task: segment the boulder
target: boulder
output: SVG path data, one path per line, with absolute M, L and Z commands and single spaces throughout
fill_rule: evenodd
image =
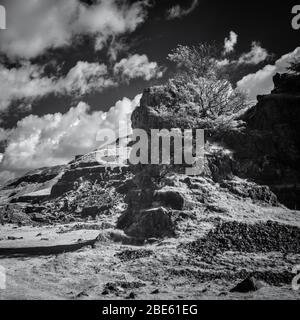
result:
M 154 201 L 162 205 L 167 208 L 170 208 L 176 210 L 183 210 L 185 205 L 185 199 L 183 195 L 180 192 L 166 189 L 164 190 L 159 190 L 154 192 L 153 201 Z
M 263 283 L 257 280 L 253 277 L 249 277 L 238 284 L 233 288 L 229 291 L 231 292 L 235 292 L 244 293 L 253 292 L 258 290 L 263 287 Z
M 131 218 L 132 223 L 123 229 L 127 235 L 140 238 L 161 238 L 169 236 L 174 236 L 175 232 L 175 226 L 168 211 L 162 207 L 158 207 L 160 208 L 147 209 L 134 214 Z

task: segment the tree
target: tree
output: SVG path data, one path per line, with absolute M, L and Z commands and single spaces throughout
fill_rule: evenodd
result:
M 169 81 L 168 87 L 173 90 L 182 102 L 193 104 L 198 110 L 198 114 L 200 118 L 214 120 L 226 116 L 231 116 L 244 109 L 248 106 L 246 95 L 231 84 L 227 79 L 226 75 L 219 62 L 222 56 L 222 51 L 216 45 L 204 44 L 191 47 L 179 45 L 168 57 L 170 61 L 175 63 L 178 71 L 173 79 Z
M 215 44 L 202 43 L 196 46 L 186 46 L 178 45 L 168 56 L 168 60 L 175 63 L 179 69 L 179 73 L 177 75 L 190 77 L 191 76 L 200 77 L 213 78 L 217 77 L 217 62 L 220 57 L 220 51 Z

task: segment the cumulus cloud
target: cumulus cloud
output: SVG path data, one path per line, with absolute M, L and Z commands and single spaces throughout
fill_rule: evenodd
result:
M 234 51 L 235 45 L 237 44 L 238 36 L 234 31 L 230 31 L 229 38 L 225 38 L 224 43 L 224 51 L 225 53 L 229 53 L 233 51 Z
M 123 79 L 128 80 L 137 78 L 141 78 L 148 81 L 154 78 L 161 78 L 163 75 L 163 73 L 158 66 L 157 62 L 149 62 L 147 55 L 140 55 L 136 54 L 122 60 L 114 66 L 114 72 L 116 75 L 120 75 Z
M 297 47 L 294 51 L 282 56 L 281 58 L 276 61 L 274 65 L 267 65 L 255 73 L 247 75 L 236 84 L 241 89 L 247 92 L 250 98 L 254 100 L 256 99 L 257 95 L 265 94 L 269 93 L 274 88 L 273 81 L 273 76 L 277 73 L 282 73 L 286 72 L 291 62 L 295 59 L 300 59 L 300 47 Z
M 239 59 L 238 62 L 240 64 L 258 64 L 264 61 L 268 58 L 269 55 L 267 50 L 261 47 L 261 45 L 257 42 L 252 42 L 251 50 L 247 53 L 242 54 Z
M 79 61 L 64 77 L 57 78 L 53 77 L 49 77 L 44 74 L 44 68 L 40 66 L 31 64 L 27 62 L 22 64 L 21 67 L 9 69 L 0 64 L 0 112 L 8 108 L 12 102 L 22 100 L 22 104 L 28 105 L 32 101 L 48 95 L 52 93 L 59 94 L 75 94 L 79 96 L 86 94 L 94 90 L 100 91 L 106 88 L 114 85 L 114 81 L 109 78 L 107 68 L 104 64 L 92 63 Z
M 174 6 L 170 8 L 167 12 L 167 19 L 170 20 L 181 18 L 188 15 L 193 11 L 195 10 L 199 3 L 199 1 L 197 0 L 193 0 L 193 1 L 190 6 L 191 7 L 185 8 L 183 8 L 179 5 Z
M 110 37 L 115 36 L 134 31 L 146 18 L 146 13 L 147 1 L 141 1 L 130 4 L 128 0 L 99 0 L 94 4 L 90 6 L 84 4 L 78 0 L 25 0 L 4 0 L 4 4 L 7 10 L 8 29 L 0 34 L 0 50 L 10 57 L 31 59 L 43 54 L 49 49 L 58 48 L 70 45 L 75 37 L 79 35 L 90 35 L 96 38 L 96 48 L 101 49 Z
M 109 78 L 108 71 L 106 65 L 97 63 L 91 63 L 79 61 L 68 73 L 66 76 L 53 83 L 55 92 L 68 94 L 72 93 L 76 94 L 80 96 L 87 94 L 93 91 L 100 91 L 115 84 L 113 80 Z
M 133 100 L 126 98 L 118 102 L 107 112 L 98 111 L 92 112 L 87 104 L 80 102 L 76 107 L 72 108 L 65 114 L 58 113 L 54 114 L 49 114 L 39 117 L 35 115 L 31 115 L 18 122 L 16 127 L 10 131 L 7 140 L 7 146 L 1 158 L 0 172 L 0 179 L 4 180 L 24 173 L 27 171 L 41 167 L 65 164 L 71 160 L 75 155 L 87 153 L 97 148 L 98 144 L 96 140 L 97 134 L 100 129 L 107 128 L 117 130 L 119 126 L 126 126 L 130 127 L 129 116 L 139 103 L 141 95 L 137 95 Z

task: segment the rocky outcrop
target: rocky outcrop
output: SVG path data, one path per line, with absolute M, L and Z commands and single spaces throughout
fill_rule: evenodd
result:
M 262 202 L 270 206 L 278 206 L 278 199 L 268 186 L 276 183 L 276 174 L 272 172 L 281 166 L 277 144 L 273 139 L 275 132 L 279 131 L 278 140 L 283 139 L 280 122 L 286 121 L 286 130 L 291 130 L 291 134 L 295 139 L 294 128 L 290 128 L 290 119 L 285 111 L 286 117 L 275 114 L 281 111 L 281 105 L 265 107 L 264 98 L 260 98 L 259 104 L 251 109 L 239 119 L 247 124 L 245 128 L 215 132 L 210 131 L 206 139 L 206 158 L 205 169 L 202 176 L 211 180 L 229 193 L 236 196 L 240 199 L 244 198 L 251 199 L 255 202 Z M 177 175 L 182 173 L 182 167 L 178 169 L 175 165 L 146 165 L 133 168 L 136 177 L 132 180 L 135 184 L 128 192 L 125 200 L 128 206 L 127 210 L 122 214 L 118 221 L 117 227 L 124 230 L 126 234 L 140 238 L 147 237 L 162 237 L 176 234 L 176 214 L 197 207 L 199 211 L 202 203 L 209 210 L 215 206 L 211 201 L 208 191 L 188 180 L 184 181 L 186 190 L 182 191 L 180 184 L 169 181 L 166 175 L 171 174 Z M 156 87 L 145 90 L 140 106 L 133 112 L 132 119 L 133 128 L 145 129 L 150 135 L 150 129 L 193 128 L 201 128 L 201 124 L 197 125 L 197 117 L 189 110 L 183 119 L 176 110 L 178 102 L 175 95 L 168 91 L 163 87 Z M 290 162 L 295 163 L 294 157 Z M 266 161 L 273 161 L 271 165 Z M 295 113 L 299 111 L 295 108 Z M 223 210 L 218 208 L 213 210 Z
M 175 182 L 173 183 L 161 173 L 165 170 L 161 166 L 145 165 L 136 170 L 135 175 L 131 183 L 133 183 L 131 191 L 130 189 L 125 198 L 127 205 L 127 210 L 122 214 L 118 220 L 117 227 L 124 230 L 126 234 L 140 238 L 148 238 L 157 237 L 161 238 L 167 236 L 174 235 L 176 227 L 176 211 L 180 212 L 192 209 L 194 204 L 191 198 L 186 192 L 187 190 Z
M 246 123 L 246 127 L 244 131 L 235 133 L 228 133 L 220 139 L 226 146 L 234 151 L 234 157 L 235 161 L 234 170 L 235 174 L 245 178 L 249 178 L 260 184 L 268 185 L 271 189 L 278 197 L 280 201 L 292 209 L 300 208 L 300 187 L 299 189 L 300 175 L 299 167 L 300 161 L 300 103 L 299 76 L 285 75 L 278 75 L 274 77 L 275 88 L 272 94 L 258 97 L 258 104 L 245 113 L 241 118 Z
M 207 130 L 206 134 L 207 150 L 205 175 L 212 177 L 214 181 L 220 182 L 231 179 L 235 176 L 245 179 L 249 179 L 258 184 L 268 186 L 276 195 L 280 202 L 292 209 L 300 208 L 300 172 L 299 168 L 300 158 L 300 76 L 291 74 L 277 75 L 273 78 L 275 87 L 271 94 L 257 97 L 259 102 L 236 120 L 245 124 L 238 128 L 215 131 Z M 152 129 L 189 128 L 202 128 L 203 122 L 190 110 L 185 113 L 185 118 L 181 117 L 178 108 L 178 102 L 174 93 L 162 87 L 154 87 L 144 91 L 140 107 L 135 110 L 132 116 L 132 122 L 133 128 L 141 128 L 148 131 Z M 267 193 L 269 193 L 266 199 L 268 202 L 275 203 L 275 196 L 266 190 L 255 189 L 252 193 L 262 193 L 258 198 L 265 198 Z M 229 150 L 230 154 L 210 152 L 211 146 L 218 145 L 225 150 Z
M 169 88 L 162 86 L 158 86 L 145 89 L 140 102 L 140 107 L 136 108 L 133 113 L 131 119 L 133 128 L 143 129 L 147 131 L 151 129 L 194 128 L 196 128 L 197 120 L 197 111 L 188 106 L 184 107 L 174 91 Z

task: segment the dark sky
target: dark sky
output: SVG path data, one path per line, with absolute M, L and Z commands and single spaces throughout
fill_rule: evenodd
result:
M 79 99 L 89 103 L 93 110 L 108 110 L 119 99 L 125 97 L 132 98 L 142 91 L 145 87 L 162 82 L 172 73 L 172 67 L 166 59 L 167 54 L 179 44 L 192 45 L 205 41 L 209 42 L 214 41 L 222 43 L 232 29 L 238 34 L 239 40 L 236 48 L 237 52 L 245 52 L 249 50 L 252 41 L 259 41 L 263 47 L 273 54 L 275 58 L 293 50 L 298 46 L 300 31 L 296 31 L 291 28 L 291 21 L 292 17 L 291 10 L 296 1 L 275 1 L 265 0 L 245 1 L 229 0 L 225 1 L 215 0 L 201 0 L 197 8 L 187 16 L 180 19 L 169 20 L 165 18 L 166 10 L 176 4 L 186 7 L 190 5 L 191 1 L 169 0 L 156 0 L 149 10 L 148 19 L 133 33 L 122 38 L 129 45 L 131 53 L 147 54 L 150 61 L 157 61 L 159 65 L 169 67 L 164 78 L 147 82 L 140 80 L 131 81 L 129 85 L 121 85 L 115 88 L 108 89 L 101 93 L 92 94 Z M 46 63 L 54 58 L 59 62 L 63 62 L 66 72 L 80 60 L 91 62 L 99 61 L 107 63 L 105 55 L 94 52 L 90 39 L 86 38 L 84 42 L 72 48 L 56 50 L 34 61 L 40 63 Z M 75 101 L 70 97 L 58 97 L 50 96 L 34 103 L 32 111 L 33 114 L 42 115 L 47 113 L 66 112 Z M 23 117 L 24 113 L 19 114 L 12 108 L 4 118 L 6 127 L 13 126 L 18 118 Z

